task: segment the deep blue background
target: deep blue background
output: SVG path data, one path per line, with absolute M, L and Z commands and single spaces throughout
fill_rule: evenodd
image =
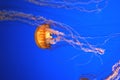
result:
M 107 49 L 104 55 L 100 56 L 103 60 L 103 64 L 101 64 L 99 58 L 94 55 L 94 56 L 90 63 L 85 65 L 77 65 L 79 64 L 83 64 L 87 62 L 94 53 L 86 53 L 80 50 L 78 50 L 67 44 L 64 46 L 58 46 L 55 48 L 48 50 L 44 50 L 37 47 L 34 40 L 34 34 L 36 27 L 37 26 L 33 26 L 16 21 L 1 21 L 0 24 L 0 80 L 79 80 L 80 76 L 83 74 L 91 74 L 95 75 L 96 79 L 99 80 L 103 79 L 108 76 L 111 72 L 112 65 L 114 65 L 120 58 L 120 41 L 120 36 L 115 37 L 109 40 L 105 45 L 100 47 Z M 116 33 L 120 33 L 120 10 L 119 5 L 120 1 L 119 0 L 113 1 L 115 0 L 109 0 L 109 2 L 107 6 L 101 12 L 97 13 L 88 13 L 82 12 L 75 10 L 70 10 L 60 9 L 45 7 L 41 7 L 27 2 L 23 0 L 3 0 L 5 1 L 0 0 L 0 10 L 13 10 L 26 13 L 31 13 L 34 15 L 38 15 L 43 16 L 48 19 L 50 19 L 70 25 L 73 28 L 81 35 L 86 37 L 89 36 L 102 36 Z M 79 55 L 79 56 L 72 60 L 70 60 L 74 55 Z M 97 39 L 98 43 L 105 40 L 105 39 L 101 38 L 103 39 Z M 88 77 L 92 77 L 90 76 L 88 75 Z

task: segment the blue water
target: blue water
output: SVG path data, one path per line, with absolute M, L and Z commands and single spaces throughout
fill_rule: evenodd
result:
M 99 57 L 94 54 L 96 53 L 87 53 L 79 49 L 74 49 L 71 45 L 67 44 L 61 45 L 57 45 L 51 49 L 46 50 L 42 49 L 39 48 L 36 44 L 34 40 L 34 33 L 36 29 L 36 26 L 29 25 L 18 21 L 1 21 L 0 24 L 0 80 L 79 80 L 81 76 L 85 75 L 92 80 L 94 79 L 99 80 L 104 80 L 112 71 L 111 72 L 112 67 L 115 63 L 119 61 L 120 57 L 120 53 L 119 55 L 120 49 L 120 35 L 113 37 L 104 45 L 98 47 L 100 47 L 106 50 L 105 51 L 104 55 L 99 55 Z M 100 12 L 93 12 L 91 13 L 83 12 L 76 10 L 62 9 L 64 8 L 58 9 L 59 8 L 44 7 L 36 5 L 35 5 L 24 0 L 3 0 L 5 1 L 0 0 L 0 10 L 12 10 L 27 13 L 29 13 L 37 16 L 38 15 L 43 16 L 48 19 L 49 19 L 69 25 L 81 35 L 85 37 L 92 36 L 90 37 L 104 36 L 113 34 L 120 33 L 120 10 L 119 5 L 120 1 L 119 0 L 113 1 L 115 0 L 109 0 L 107 6 Z M 89 41 L 92 43 L 102 43 L 106 38 L 102 37 L 104 38 L 99 38 L 91 40 Z M 72 60 L 71 58 L 76 55 L 80 55 Z M 89 62 L 87 61 L 92 60 L 87 64 L 83 64 L 87 62 Z M 100 58 L 102 59 L 103 64 L 101 63 Z M 91 59 L 90 58 L 93 54 L 93 58 Z M 80 65 L 78 64 L 82 64 L 84 65 Z

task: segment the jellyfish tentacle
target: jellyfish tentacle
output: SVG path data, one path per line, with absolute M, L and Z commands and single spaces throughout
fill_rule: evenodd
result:
M 59 1 L 61 0 L 57 1 L 47 0 L 48 1 L 44 0 L 46 1 L 42 0 L 27 0 L 27 1 L 36 5 L 42 6 L 46 6 L 56 8 L 60 8 L 69 9 L 78 10 L 84 12 L 98 12 L 102 10 L 104 8 L 105 8 L 108 2 L 107 0 L 93 0 L 83 1 L 77 0 L 73 1 L 67 0 L 63 0 Z M 89 9 L 89 6 L 88 5 L 92 6 L 93 9 Z M 104 3 L 102 7 L 98 6 L 103 3 Z
M 79 46 L 81 49 L 82 50 L 86 52 L 88 52 L 99 53 L 100 55 L 104 54 L 104 49 L 100 48 L 93 47 L 92 45 L 88 44 L 87 45 L 83 43 L 82 44 L 79 40 L 75 41 L 64 38 L 63 37 L 63 41 L 67 42 L 75 46 Z
M 11 11 L 7 10 L 9 11 L 5 10 L 1 10 L 0 13 L 0 21 L 5 21 L 9 20 L 10 21 L 18 21 L 23 22 L 28 24 L 37 26 L 45 22 L 47 19 L 41 16 L 35 16 L 31 14 L 27 14 L 22 12 L 15 11 Z
M 107 80 L 119 80 L 120 78 L 120 59 L 118 62 L 113 65 L 112 69 L 112 73 L 106 78 L 104 79 Z

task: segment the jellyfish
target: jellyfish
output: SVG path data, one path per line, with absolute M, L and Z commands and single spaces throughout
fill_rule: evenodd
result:
M 72 10 L 76 10 L 84 12 L 98 12 L 105 8 L 108 2 L 107 0 L 84 0 L 86 1 L 82 0 L 60 0 L 56 1 L 52 0 L 26 0 L 29 2 L 40 6 L 44 6 L 56 8 L 62 8 Z
M 112 69 L 112 73 L 106 78 L 104 79 L 107 80 L 119 80 L 120 78 L 120 59 L 118 62 L 113 65 Z
M 41 16 L 36 16 L 31 14 L 15 11 L 10 11 L 2 10 L 4 11 L 0 11 L 0 21 L 6 21 L 4 20 L 14 21 L 18 21 L 26 23 L 32 25 L 37 26 L 35 33 L 35 41 L 38 46 L 43 49 L 47 49 L 52 47 L 52 45 L 54 45 L 60 42 L 65 42 L 69 44 L 75 48 L 77 48 L 83 50 L 84 52 L 88 52 L 95 53 L 102 55 L 104 54 L 104 49 L 100 48 L 97 47 L 92 45 L 83 37 L 77 32 L 68 25 L 66 25 L 66 24 L 51 20 L 45 18 Z

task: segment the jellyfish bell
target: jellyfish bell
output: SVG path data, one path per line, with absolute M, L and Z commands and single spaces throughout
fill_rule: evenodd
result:
M 44 24 L 39 26 L 38 26 L 35 32 L 35 41 L 38 47 L 43 48 L 43 49 L 50 48 L 51 44 L 47 41 L 47 38 L 52 39 L 52 36 L 51 36 L 49 31 L 46 30 L 51 27 L 48 26 L 50 25 Z
M 51 29 L 49 24 L 43 24 L 39 26 L 38 26 L 35 32 L 35 41 L 38 47 L 43 48 L 41 49 L 46 49 L 50 48 L 52 44 L 57 44 L 55 43 L 60 41 L 60 35 L 65 35 L 63 33 L 55 30 Z M 51 35 L 55 35 L 56 37 L 55 38 Z

